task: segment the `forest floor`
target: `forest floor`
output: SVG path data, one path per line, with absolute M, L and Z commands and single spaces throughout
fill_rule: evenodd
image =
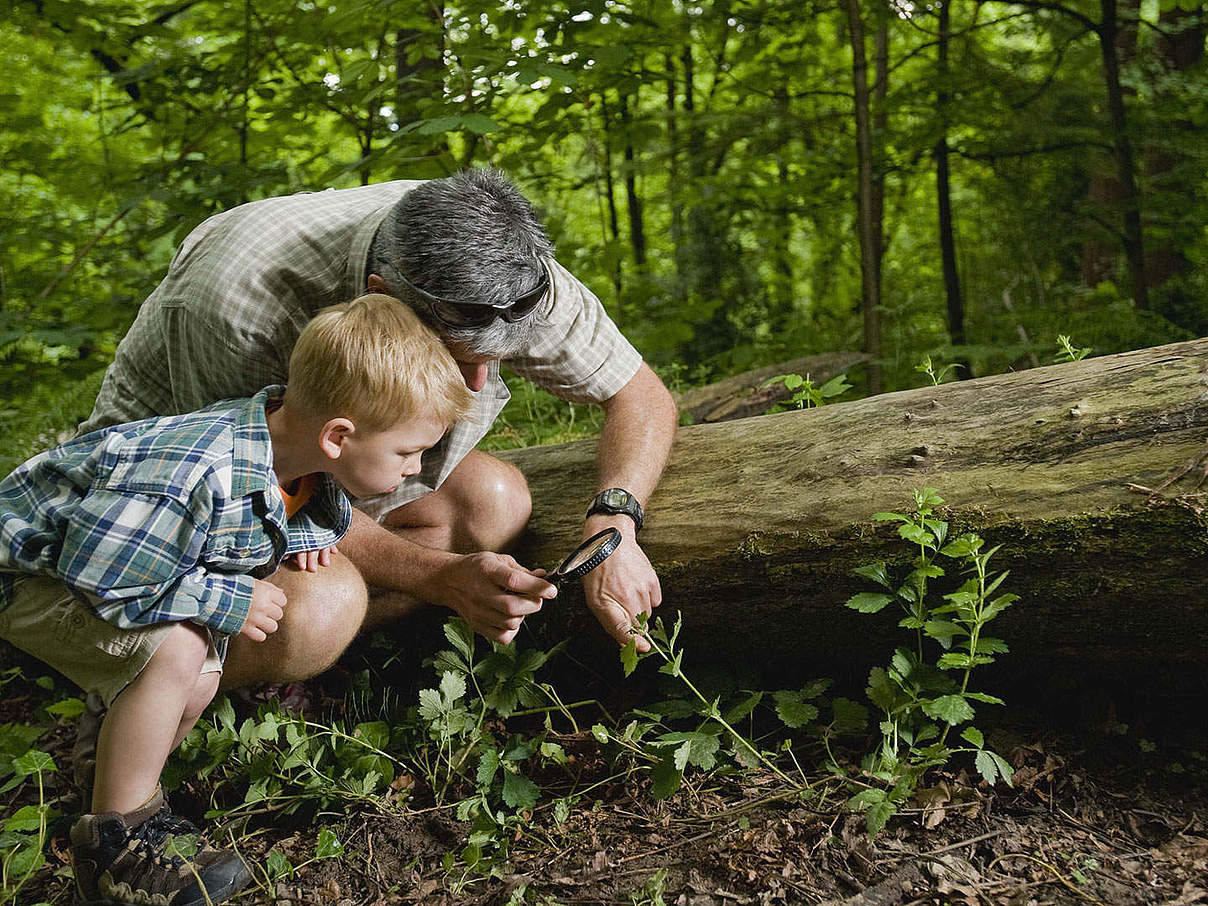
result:
M 628 904 L 632 906 L 737 906 L 741 904 L 820 903 L 862 906 L 1105 904 L 1208 905 L 1208 756 L 1202 738 L 1159 744 L 1128 733 L 1062 735 L 1031 722 L 1026 729 L 996 729 L 995 746 L 1016 767 L 1014 788 L 992 787 L 962 772 L 933 774 L 914 808 L 901 811 L 871 843 L 862 818 L 843 809 L 844 795 L 810 801 L 776 797 L 777 778 L 763 773 L 689 772 L 679 793 L 661 802 L 651 796 L 645 773 L 617 771 L 589 731 L 556 737 L 569 756 L 577 803 L 560 823 L 547 802 L 520 824 L 489 872 L 468 873 L 456 859 L 471 830 L 450 808 L 426 807 L 420 790 L 383 800 L 381 808 L 313 813 L 304 819 L 271 814 L 242 833 L 239 846 L 260 865 L 272 847 L 298 868 L 286 880 L 262 881 L 235 900 L 249 906 L 375 906 L 379 904 Z M 48 777 L 58 812 L 43 867 L 16 899 L 20 903 L 70 903 L 67 831 L 79 794 L 65 769 Z M 26 720 L 40 689 L 20 679 L 7 687 L 0 720 Z M 62 767 L 69 763 L 75 725 L 63 720 L 38 743 Z M 179 811 L 199 819 L 207 789 L 189 781 L 173 797 Z M 336 828 L 344 850 L 338 858 L 310 859 L 321 828 Z M 30 797 L 26 795 L 3 803 L 4 818 Z M 316 709 L 328 692 L 313 689 Z

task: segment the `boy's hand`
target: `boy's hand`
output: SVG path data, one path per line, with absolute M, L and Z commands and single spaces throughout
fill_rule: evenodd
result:
M 253 641 L 260 642 L 265 640 L 268 635 L 276 631 L 284 613 L 283 609 L 287 601 L 284 591 L 270 582 L 262 580 L 254 580 L 254 590 L 248 614 L 240 633 Z
M 311 572 L 317 572 L 319 566 L 330 566 L 332 555 L 338 553 L 338 548 L 333 545 L 329 547 L 310 551 L 300 552 L 287 558 L 288 561 L 294 563 L 299 570 Z
M 544 600 L 554 598 L 558 592 L 555 586 L 541 578 L 539 574 L 522 567 L 509 555 L 481 552 L 460 557 L 442 570 L 439 578 L 446 589 L 440 600 L 460 615 L 474 631 L 493 641 L 508 644 L 514 639 L 525 616 L 540 610 Z

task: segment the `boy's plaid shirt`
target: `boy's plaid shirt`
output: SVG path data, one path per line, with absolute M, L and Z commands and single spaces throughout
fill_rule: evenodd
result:
M 264 406 L 284 389 L 270 386 L 249 399 L 223 402 L 186 415 L 147 419 L 87 434 L 27 461 L 0 483 L 0 610 L 9 605 L 15 574 L 36 574 L 60 579 L 103 618 L 125 629 L 187 619 L 226 634 L 237 632 L 246 621 L 255 579 L 270 575 L 285 555 L 331 546 L 347 533 L 352 507 L 336 483 L 324 474 L 308 504 L 288 521 L 273 464 Z

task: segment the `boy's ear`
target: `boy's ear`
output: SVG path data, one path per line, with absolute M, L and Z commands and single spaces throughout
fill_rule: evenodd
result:
M 351 435 L 355 433 L 355 426 L 348 418 L 332 418 L 322 426 L 319 437 L 319 445 L 322 452 L 332 460 L 338 459 L 343 451 L 345 443 Z

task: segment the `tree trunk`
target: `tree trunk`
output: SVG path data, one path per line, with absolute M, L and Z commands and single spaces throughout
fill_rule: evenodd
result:
M 682 203 L 680 199 L 681 174 L 680 169 L 680 142 L 677 105 L 677 90 L 675 60 L 669 51 L 665 54 L 666 80 L 666 95 L 665 106 L 667 121 L 668 150 L 667 154 L 669 182 L 667 191 L 670 211 L 670 233 L 672 244 L 672 257 L 675 268 L 676 286 L 682 292 L 684 277 L 683 259 L 684 255 L 684 232 Z
M 619 219 L 616 203 L 611 146 L 611 116 L 603 91 L 600 95 L 601 121 L 601 140 L 603 155 L 601 167 L 604 180 L 604 195 L 608 214 L 609 236 L 613 259 L 612 276 L 618 312 L 622 306 L 623 276 L 621 260 L 619 253 L 620 244 Z
M 1137 186 L 1131 141 L 1128 130 L 1117 43 L 1119 28 L 1117 0 L 1100 0 L 1101 18 L 1098 34 L 1103 60 L 1108 103 L 1110 113 L 1116 173 L 1120 188 L 1124 227 L 1123 240 L 1135 305 L 1142 310 L 1149 309 L 1145 271 L 1140 202 Z
M 1145 145 L 1143 161 L 1150 203 L 1147 207 L 1145 264 L 1147 288 L 1154 293 L 1154 307 L 1171 320 L 1198 333 L 1207 330 L 1208 315 L 1204 314 L 1197 294 L 1186 280 L 1194 266 L 1188 254 L 1203 223 L 1197 213 L 1197 181 L 1203 176 L 1198 154 L 1190 150 L 1194 145 L 1195 126 L 1190 116 L 1173 113 L 1183 108 L 1180 76 L 1202 64 L 1207 22 L 1203 6 L 1185 10 L 1176 6 L 1160 11 L 1159 23 L 1166 33 L 1155 42 L 1160 76 L 1153 90 L 1154 102 L 1165 125 L 1161 135 L 1152 137 Z
M 618 90 L 619 113 L 623 131 L 624 149 L 624 174 L 630 239 L 635 267 L 640 276 L 645 272 L 647 260 L 644 221 L 642 201 L 637 189 L 635 153 L 631 131 L 632 127 L 632 118 L 629 107 L 629 98 Z
M 878 5 L 877 19 L 878 23 L 874 44 L 875 79 L 872 95 L 872 133 L 871 140 L 874 162 L 872 188 L 872 216 L 876 246 L 875 261 L 879 284 L 883 272 L 883 258 L 886 250 L 884 220 L 885 176 L 886 164 L 884 151 L 887 139 L 888 119 L 887 101 L 889 69 L 888 11 Z
M 947 308 L 948 329 L 951 341 L 955 346 L 963 346 L 966 342 L 964 307 L 957 265 L 952 208 L 947 124 L 950 95 L 947 84 L 950 77 L 948 61 L 950 33 L 950 0 L 940 0 L 938 7 L 939 29 L 938 42 L 937 91 L 936 100 L 940 130 L 934 151 L 936 170 L 938 225 Z M 969 362 L 964 359 L 959 361 L 962 377 L 970 377 Z
M 1208 664 L 1208 523 L 1204 497 L 1183 478 L 1153 500 L 1133 487 L 1156 488 L 1192 460 L 1199 477 L 1208 456 L 1207 339 L 779 414 L 680 429 L 664 480 L 649 502 L 641 542 L 662 580 L 665 619 L 682 610 L 688 651 L 740 663 L 777 665 L 810 673 L 824 660 L 865 661 L 884 656 L 880 642 L 899 636 L 895 616 L 866 617 L 842 607 L 849 595 L 870 588 L 851 571 L 876 559 L 902 568 L 914 553 L 893 531 L 875 527 L 871 514 L 908 508 L 912 488 L 935 487 L 946 501 L 953 532 L 975 530 L 1002 548 L 993 565 L 1012 571 L 1003 588 L 1024 597 L 995 623 L 994 635 L 1009 641 L 1012 661 L 1064 659 L 1115 664 Z M 533 493 L 532 542 L 521 561 L 552 567 L 580 535 L 583 506 L 595 484 L 595 441 L 501 453 L 525 473 Z M 583 608 L 579 591 L 564 586 L 563 599 L 543 616 L 556 631 L 603 633 Z
M 864 331 L 864 350 L 872 359 L 869 366 L 869 391 L 878 394 L 882 386 L 881 368 L 877 360 L 880 355 L 880 284 L 877 259 L 880 244 L 873 221 L 873 191 L 870 104 L 863 28 L 859 0 L 846 0 L 853 69 L 854 109 L 856 123 L 858 170 L 858 231 L 861 254 L 862 304 Z

